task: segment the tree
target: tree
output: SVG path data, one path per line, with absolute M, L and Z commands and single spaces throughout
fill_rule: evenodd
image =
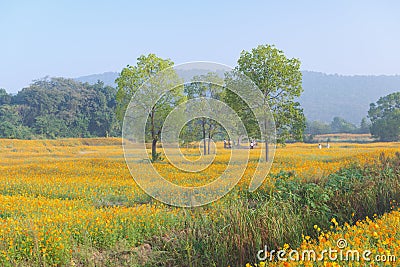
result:
M 317 121 L 311 121 L 313 122 L 307 121 L 306 124 L 306 134 L 317 135 L 331 133 L 331 126 L 328 124 L 323 122 Z
M 179 138 L 181 144 L 185 144 L 188 149 L 189 145 L 189 144 L 197 141 L 202 139 L 201 130 L 201 121 L 198 120 L 200 119 L 193 119 L 189 121 L 188 121 L 184 127 L 182 129 L 180 133 Z
M 305 126 L 305 118 L 299 103 L 295 99 L 299 97 L 302 92 L 302 75 L 300 71 L 300 61 L 295 58 L 288 59 L 282 51 L 271 45 L 261 45 L 249 51 L 242 51 L 238 61 L 238 65 L 235 69 L 250 78 L 261 91 L 266 99 L 270 107 L 274 117 L 277 134 L 277 139 L 278 143 L 284 144 L 287 139 L 292 139 L 301 140 Z M 242 113 L 240 117 L 246 120 L 242 115 L 247 115 L 249 119 L 245 123 L 246 129 L 251 131 L 255 124 L 248 108 L 244 105 L 243 101 L 238 100 L 232 93 L 227 92 L 227 101 L 235 111 Z M 268 147 L 268 143 L 266 138 L 266 150 Z M 266 158 L 268 162 L 268 153 L 266 153 Z
M 223 84 L 223 79 L 213 72 L 210 72 L 205 75 L 194 76 L 192 79 L 192 82 L 186 85 L 184 91 L 188 99 L 194 99 L 202 97 L 207 97 L 219 100 L 223 99 L 224 89 L 219 85 Z M 188 126 L 195 127 L 196 123 L 200 124 L 203 142 L 203 146 L 204 155 L 210 154 L 210 142 L 214 135 L 220 132 L 220 126 L 215 120 L 208 118 L 202 117 L 202 118 L 195 120 Z M 203 106 L 207 108 L 206 100 L 201 99 Z M 192 132 L 189 130 L 184 130 L 188 133 Z M 208 138 L 208 144 L 206 139 Z
M 58 137 L 59 136 L 67 136 L 68 128 L 63 120 L 59 118 L 53 114 L 49 114 L 47 115 L 42 115 L 35 118 L 34 129 L 36 130 L 36 134 L 37 134 L 46 138 L 51 138 L 53 139 Z
M 24 139 L 28 139 L 32 138 L 32 133 L 28 127 L 22 125 L 22 119 L 19 114 L 17 106 L 9 105 L 0 105 L 0 138 L 11 138 Z
M 331 123 L 331 127 L 332 133 L 352 133 L 356 131 L 356 126 L 353 124 L 340 117 L 334 117 L 332 122 Z
M 367 118 L 363 117 L 360 123 L 360 128 L 358 129 L 358 133 L 363 134 L 371 133 L 370 132 L 370 127 L 371 127 L 370 123 L 367 122 Z
M 166 80 L 173 83 L 180 79 L 172 67 L 174 63 L 169 59 L 163 59 L 158 57 L 154 54 L 150 54 L 146 56 L 143 55 L 138 58 L 136 66 L 128 66 L 121 71 L 120 75 L 116 80 L 118 90 L 116 99 L 117 101 L 117 108 L 116 110 L 119 121 L 123 121 L 128 105 L 135 93 L 138 93 L 140 97 L 152 100 L 160 97 L 157 93 L 152 94 L 152 87 L 164 86 L 168 87 L 168 85 L 162 84 Z M 161 138 L 161 134 L 163 123 L 170 111 L 184 99 L 182 87 L 177 87 L 169 93 L 161 97 L 154 106 L 152 106 L 148 117 L 146 128 L 146 137 L 151 139 L 151 151 L 152 161 L 160 160 L 160 155 L 157 151 L 157 143 Z M 144 91 L 145 95 L 140 95 L 144 93 L 139 89 L 144 85 L 151 91 Z M 163 78 L 156 75 L 162 71 L 165 71 Z
M 119 135 L 119 130 L 120 126 L 116 118 L 115 112 L 116 104 L 115 98 L 116 96 L 116 89 L 112 87 L 103 85 L 105 84 L 101 81 L 97 81 L 97 83 L 93 85 L 89 85 L 89 87 L 94 93 L 89 94 L 86 98 L 86 105 L 83 107 L 87 115 L 83 117 L 81 121 L 80 120 L 82 126 L 85 122 L 87 117 L 88 130 L 91 135 L 96 136 L 100 136 L 105 137 Z M 75 125 L 79 125 L 78 123 Z
M 371 103 L 370 108 L 368 112 L 368 116 L 372 123 L 371 128 L 371 133 L 374 137 L 378 138 L 382 141 L 400 141 L 400 92 L 396 92 L 380 98 L 376 103 Z

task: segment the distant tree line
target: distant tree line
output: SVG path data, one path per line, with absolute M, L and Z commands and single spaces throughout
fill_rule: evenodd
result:
M 106 86 L 100 81 L 95 84 L 81 83 L 72 79 L 58 78 L 46 78 L 32 82 L 30 86 L 21 90 L 15 95 L 8 94 L 4 89 L 0 89 L 0 138 L 14 138 L 23 139 L 44 138 L 95 137 L 117 136 L 120 135 L 120 125 L 115 115 L 116 101 L 116 89 L 110 86 Z
M 370 129 L 371 125 L 367 118 L 363 118 L 359 126 L 349 122 L 344 119 L 340 117 L 334 117 L 332 121 L 329 123 L 318 121 L 306 121 L 306 127 L 305 134 L 310 135 L 330 134 L 333 133 L 344 133 L 365 134 L 370 133 Z

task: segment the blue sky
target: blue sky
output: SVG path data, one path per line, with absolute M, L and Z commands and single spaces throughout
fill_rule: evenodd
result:
M 264 1 L 142 1 L 45 1 L 10 1 L 0 0 L 0 87 L 14 93 L 32 81 L 47 75 L 54 76 L 75 77 L 109 71 L 119 71 L 128 64 L 135 64 L 136 58 L 142 54 L 153 53 L 180 63 L 197 60 L 212 61 L 234 66 L 241 51 L 250 49 L 260 44 L 274 44 L 288 56 L 299 58 L 302 63 L 302 69 L 341 74 L 400 74 L 400 15 L 400 1 Z

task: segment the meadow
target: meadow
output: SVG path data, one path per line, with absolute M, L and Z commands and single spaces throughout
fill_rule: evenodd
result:
M 371 143 L 367 144 L 333 143 L 330 148 L 317 149 L 317 145 L 297 143 L 277 148 L 274 162 L 266 181 L 257 191 L 251 193 L 246 190 L 260 149 L 251 150 L 250 161 L 243 178 L 233 191 L 220 200 L 200 208 L 178 208 L 169 206 L 152 199 L 139 188 L 131 176 L 125 162 L 120 139 L 116 138 L 92 139 L 30 140 L 0 140 L 0 265 L 5 266 L 246 266 L 264 266 L 268 264 L 257 259 L 257 251 L 266 246 L 275 249 L 310 248 L 322 249 L 333 244 L 342 235 L 353 248 L 368 248 L 376 252 L 398 255 L 400 251 L 400 217 L 397 204 L 400 200 L 400 164 L 399 143 Z M 213 166 L 205 170 L 202 176 L 178 173 L 165 161 L 155 163 L 155 168 L 174 183 L 191 186 L 204 184 L 223 171 L 229 159 L 229 150 L 225 150 L 218 143 L 218 151 Z M 268 265 L 319 266 L 311 262 L 275 262 Z M 348 266 L 348 262 L 336 262 L 326 261 L 325 266 Z M 395 262 L 371 262 L 371 267 L 386 264 L 396 266 Z M 195 155 L 198 151 L 194 149 L 182 149 L 189 155 Z M 136 168 L 142 168 L 139 160 Z

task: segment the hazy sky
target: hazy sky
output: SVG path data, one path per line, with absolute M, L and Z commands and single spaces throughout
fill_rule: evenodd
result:
M 400 74 L 400 1 L 244 1 L 240 2 L 230 1 L 147 1 L 86 1 L 42 1 L 38 0 L 22 1 L 0 0 L 0 87 L 6 88 L 10 92 L 15 92 L 34 80 L 48 75 L 53 76 L 75 77 L 109 71 L 119 71 L 128 64 L 135 64 L 136 58 L 142 54 L 152 53 L 172 59 L 176 64 L 194 60 L 213 61 L 234 66 L 241 51 L 250 49 L 260 44 L 274 44 L 288 56 L 300 58 L 302 65 L 302 69 L 341 74 Z

